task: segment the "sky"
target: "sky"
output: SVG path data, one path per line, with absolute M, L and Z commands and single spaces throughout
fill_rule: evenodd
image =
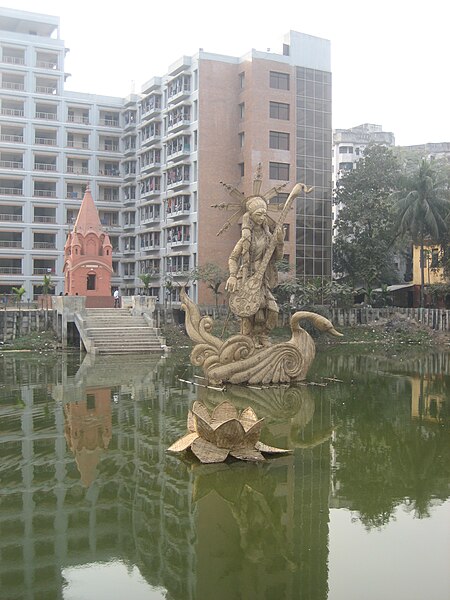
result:
M 71 74 L 66 83 L 67 90 L 124 97 L 133 91 L 139 93 L 143 84 L 153 77 L 165 75 L 170 65 L 181 57 L 195 55 L 201 47 L 207 52 L 236 56 L 243 56 L 252 49 L 282 53 L 283 36 L 291 30 L 330 39 L 333 79 L 333 128 L 347 128 L 364 123 L 375 123 L 394 133 L 397 145 L 406 145 L 450 141 L 450 113 L 448 109 L 450 93 L 448 25 L 450 14 L 450 6 L 446 0 L 415 2 L 411 0 L 283 0 L 227 0 L 223 2 L 200 0 L 157 2 L 149 0 L 76 0 L 0 0 L 0 6 L 59 16 L 61 36 L 69 50 L 64 68 Z

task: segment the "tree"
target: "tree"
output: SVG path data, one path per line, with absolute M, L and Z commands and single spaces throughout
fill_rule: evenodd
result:
M 142 282 L 144 286 L 144 295 L 148 295 L 148 292 L 151 278 L 151 274 L 145 273 L 147 274 L 141 274 L 140 273 L 139 278 Z
M 19 315 L 17 320 L 15 324 L 15 331 L 14 336 L 18 335 L 17 334 L 17 327 L 20 333 L 21 323 L 21 304 L 22 298 L 26 291 L 24 287 L 22 285 L 20 288 L 14 287 L 12 287 L 12 291 L 15 297 L 16 302 L 19 310 Z M 5 318 L 5 323 L 6 321 L 6 316 Z
M 289 278 L 279 284 L 274 291 L 275 297 L 283 312 L 290 312 L 292 308 L 306 310 L 304 309 L 315 307 L 322 305 L 333 306 L 347 306 L 353 303 L 353 291 L 351 287 L 346 284 L 328 280 L 324 280 L 319 277 L 305 281 L 295 278 Z
M 55 288 L 55 284 L 53 283 L 50 275 L 45 275 L 44 274 L 42 287 L 43 295 L 47 297 L 51 289 Z
M 369 145 L 353 170 L 347 173 L 338 181 L 334 201 L 340 208 L 335 226 L 336 232 L 333 249 L 334 271 L 355 288 L 362 286 L 366 289 L 382 281 L 394 283 L 399 280 L 394 263 L 394 250 L 392 243 L 395 237 L 392 194 L 397 188 L 400 175 L 400 163 L 387 147 L 376 145 Z
M 418 245 L 420 249 L 420 271 L 421 275 L 420 292 L 420 306 L 423 307 L 424 303 L 425 275 L 425 246 L 429 243 L 436 243 L 443 244 L 448 230 L 448 222 L 450 210 L 450 203 L 448 189 L 445 180 L 439 177 L 429 161 L 422 160 L 417 170 L 411 175 L 405 178 L 402 188 L 393 194 L 396 212 L 396 229 L 399 234 L 408 234 L 414 244 Z
M 48 297 L 50 290 L 54 288 L 55 284 L 53 283 L 50 275 L 44 275 L 43 279 L 42 288 L 43 295 L 45 299 L 45 326 L 47 329 L 48 323 Z
M 228 272 L 217 264 L 208 262 L 203 265 L 198 267 L 191 271 L 190 275 L 190 279 L 197 280 L 205 282 L 208 288 L 214 293 L 216 308 L 218 308 L 218 298 L 222 293 L 220 290 L 220 286 L 228 279 Z
M 24 287 L 22 285 L 20 288 L 14 287 L 12 287 L 12 291 L 15 297 L 15 299 L 20 309 L 20 304 L 22 300 L 22 298 L 26 291 Z

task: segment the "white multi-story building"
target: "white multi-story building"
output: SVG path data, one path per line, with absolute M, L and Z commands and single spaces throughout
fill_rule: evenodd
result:
M 384 132 L 381 125 L 365 123 L 349 129 L 336 129 L 333 133 L 333 188 L 335 188 L 340 177 L 352 170 L 363 155 L 365 150 L 369 144 L 378 144 L 391 147 L 395 145 L 395 138 L 393 132 Z M 333 205 L 333 221 L 337 218 L 339 211 L 339 205 Z
M 66 234 L 78 211 L 88 181 L 95 191 L 100 214 L 117 252 L 121 220 L 120 211 L 120 175 L 123 99 L 68 92 L 63 89 L 67 75 L 64 70 L 65 46 L 59 35 L 59 18 L 1 8 L 0 13 L 0 260 L 0 295 L 10 293 L 12 287 L 24 286 L 29 300 L 40 292 L 44 275 L 51 275 L 57 293 L 63 289 L 63 250 Z
M 178 301 L 178 283 L 185 283 L 192 268 L 210 261 L 224 266 L 240 232 L 236 223 L 221 237 L 215 235 L 230 215 L 211 206 L 232 201 L 221 180 L 251 196 L 257 165 L 262 164 L 262 193 L 287 183 L 286 189 L 272 200 L 281 204 L 296 181 L 302 181 L 315 190 L 299 200 L 286 219 L 285 254 L 300 277 L 331 277 L 331 148 L 332 142 L 330 48 L 329 41 L 293 31 L 285 36 L 282 54 L 254 51 L 240 58 L 202 52 L 173 63 L 164 76 L 151 78 L 138 94 L 123 98 L 65 91 L 64 43 L 59 36 L 59 17 L 0 8 L 0 296 L 11 293 L 12 287 L 24 286 L 29 300 L 40 293 L 44 275 L 51 275 L 57 295 L 63 290 L 63 249 L 67 231 L 74 221 L 88 183 L 113 247 L 114 286 L 120 286 L 124 294 L 133 294 L 144 287 L 139 275 L 150 275 L 150 294 L 163 298 L 170 289 L 173 301 Z M 192 297 L 199 302 L 214 301 L 205 286 L 193 284 Z

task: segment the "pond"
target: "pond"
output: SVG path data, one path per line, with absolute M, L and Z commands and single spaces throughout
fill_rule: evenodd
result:
M 203 387 L 182 350 L 171 357 L 85 357 L 3 354 L 0 358 L 0 599 L 5 600 L 123 600 L 257 600 L 447 600 L 449 591 L 450 523 L 450 353 L 383 358 L 345 348 L 319 353 L 308 378 L 309 385 L 260 389 L 231 386 L 224 392 Z M 226 398 L 240 409 L 250 406 L 265 420 L 260 441 L 294 451 L 258 464 L 237 461 L 203 466 L 187 455 L 168 454 L 167 448 L 186 432 L 187 411 L 198 398 L 210 409 Z

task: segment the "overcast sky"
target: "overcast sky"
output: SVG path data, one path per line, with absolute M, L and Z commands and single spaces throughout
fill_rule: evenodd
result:
M 169 66 L 183 55 L 191 56 L 201 48 L 208 52 L 241 57 L 252 49 L 282 53 L 283 35 L 292 30 L 330 39 L 333 81 L 333 128 L 347 128 L 366 122 L 381 124 L 384 130 L 393 132 L 399 145 L 450 141 L 450 116 L 449 112 L 450 80 L 448 65 L 450 55 L 449 28 L 450 6 L 446 0 L 415 2 L 411 0 L 283 0 L 226 0 L 222 2 L 201 0 L 157 2 L 149 0 L 72 0 L 0 0 L 0 6 L 60 16 L 61 35 L 70 51 L 67 55 L 66 70 L 72 74 L 65 85 L 69 90 L 124 97 L 132 91 L 139 92 L 143 83 L 153 77 L 165 74 Z

